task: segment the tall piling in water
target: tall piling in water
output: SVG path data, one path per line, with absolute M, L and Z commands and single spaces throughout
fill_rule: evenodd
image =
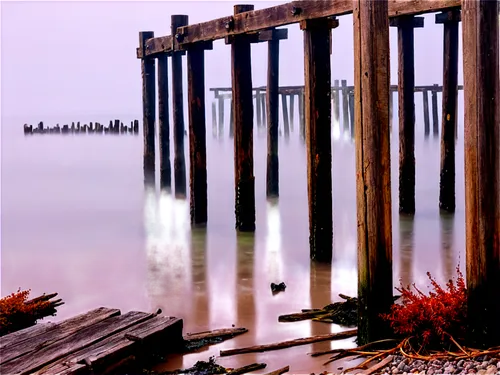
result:
M 331 142 L 331 69 L 330 51 L 331 29 L 338 26 L 338 19 L 325 19 L 305 20 L 300 22 L 300 27 L 304 32 L 305 80 L 305 137 L 307 157 L 307 174 L 309 217 L 309 233 L 310 255 L 311 259 L 328 262 L 332 260 L 333 233 L 332 202 L 332 165 Z
M 393 302 L 392 260 L 391 179 L 390 163 L 389 102 L 390 75 L 389 62 L 389 25 L 387 0 L 370 1 L 362 0 L 354 0 L 353 5 L 354 31 L 355 103 L 356 167 L 358 262 L 358 296 L 359 300 L 358 343 L 362 344 L 384 338 L 391 328 L 380 317 L 380 313 L 388 313 Z
M 285 137 L 288 138 L 290 134 L 289 119 L 287 101 L 287 95 L 282 93 L 281 95 L 282 109 L 283 124 L 284 132 Z
M 279 195 L 279 168 L 278 145 L 279 107 L 279 39 L 268 41 L 268 56 L 267 79 L 267 89 L 266 93 L 267 109 L 267 158 L 266 181 L 266 193 L 267 197 L 275 197 Z
M 480 0 L 462 0 L 464 90 L 465 112 L 464 131 L 465 173 L 466 261 L 466 274 L 468 297 L 468 334 L 472 346 L 487 347 L 498 345 L 500 334 L 500 163 L 500 92 L 499 61 L 499 5 L 498 1 Z
M 192 225 L 203 225 L 207 223 L 207 176 L 206 153 L 206 132 L 205 103 L 205 66 L 204 49 L 212 49 L 212 42 L 207 43 L 198 43 L 193 45 L 188 48 L 187 56 L 188 86 L 189 126 L 189 144 L 190 166 L 190 216 Z
M 415 137 L 415 111 L 414 92 L 415 86 L 414 69 L 414 28 L 422 28 L 424 25 L 424 17 L 403 16 L 390 20 L 390 25 L 398 28 L 398 98 L 399 108 L 398 112 L 399 122 L 399 212 L 406 214 L 415 214 L 415 155 L 414 151 Z
M 235 204 L 236 228 L 240 231 L 255 231 L 255 183 L 253 163 L 253 93 L 251 71 L 251 41 L 248 35 L 235 35 L 231 44 L 232 88 L 232 92 L 234 111 L 234 154 L 235 176 Z M 234 14 L 250 11 L 254 9 L 253 5 L 234 5 Z
M 343 127 L 344 131 L 349 131 L 349 116 L 348 99 L 348 95 L 347 80 L 341 80 L 342 101 L 343 119 Z
M 433 129 L 433 137 L 436 138 L 439 136 L 439 130 L 438 109 L 438 104 L 437 93 L 438 85 L 434 83 L 433 88 L 431 93 L 432 105 L 432 109 Z
M 439 206 L 442 210 L 449 212 L 454 212 L 456 207 L 455 198 L 455 145 L 457 122 L 458 82 L 458 49 L 460 10 L 451 10 L 436 15 L 436 23 L 444 24 L 443 54 L 443 75 L 442 108 L 441 155 L 441 160 Z
M 144 149 L 143 160 L 144 174 L 146 183 L 154 183 L 155 159 L 155 99 L 155 59 L 151 57 L 146 57 L 146 41 L 154 37 L 154 33 L 150 31 L 139 32 L 139 47 L 142 53 L 141 64 L 142 88 L 143 123 Z
M 168 94 L 168 58 L 167 54 L 162 54 L 157 57 L 158 69 L 158 115 L 159 123 L 160 167 L 160 187 L 169 189 L 171 186 L 171 174 L 170 151 L 169 113 Z
M 430 123 L 429 110 L 429 106 L 428 91 L 424 89 L 422 92 L 423 96 L 423 105 L 424 125 L 424 136 L 427 140 L 430 134 Z

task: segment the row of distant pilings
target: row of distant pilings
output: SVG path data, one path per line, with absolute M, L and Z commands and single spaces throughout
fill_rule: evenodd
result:
M 344 132 L 350 132 L 354 138 L 354 86 L 349 86 L 347 80 L 334 80 L 334 84 L 331 88 L 332 114 L 332 122 L 341 125 Z M 289 135 L 294 129 L 295 104 L 297 101 L 299 118 L 299 128 L 301 137 L 305 138 L 305 123 L 304 110 L 305 86 L 280 86 L 279 95 L 281 99 L 282 121 L 284 136 Z M 414 92 L 421 93 L 423 101 L 423 112 L 424 134 L 426 138 L 430 136 L 431 130 L 430 114 L 432 114 L 432 132 L 434 136 L 439 135 L 440 121 L 439 123 L 438 93 L 442 93 L 444 87 L 437 84 L 414 86 Z M 230 101 L 229 128 L 229 137 L 234 136 L 234 121 L 232 91 L 232 87 L 217 87 L 209 89 L 215 94 L 212 103 L 212 134 L 220 137 L 224 134 L 225 104 L 226 99 Z M 266 114 L 266 86 L 253 88 L 254 113 L 256 125 L 260 127 L 267 125 Z M 398 85 L 391 85 L 389 102 L 391 127 L 393 114 L 393 94 L 398 92 Z M 458 90 L 463 90 L 463 86 L 458 85 Z M 429 104 L 429 92 L 431 97 L 431 101 Z
M 98 122 L 89 122 L 89 124 L 80 124 L 80 122 L 72 122 L 71 125 L 65 124 L 61 126 L 58 124 L 52 127 L 46 127 L 42 121 L 35 127 L 32 125 L 24 124 L 24 135 L 41 134 L 116 134 L 139 134 L 139 120 L 132 120 L 129 127 L 121 121 L 117 119 L 109 121 L 109 126 L 105 126 Z

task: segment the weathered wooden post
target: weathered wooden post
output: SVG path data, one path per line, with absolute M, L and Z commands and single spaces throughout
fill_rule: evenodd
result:
M 168 55 L 164 53 L 158 56 L 158 110 L 159 127 L 160 161 L 160 187 L 170 189 L 171 185 L 171 174 L 170 151 L 169 117 L 168 92 Z
M 281 93 L 282 111 L 283 120 L 284 128 L 284 134 L 286 138 L 288 138 L 290 134 L 289 121 L 288 109 L 287 104 L 287 95 L 283 93 Z
M 268 41 L 268 54 L 267 85 L 266 95 L 267 103 L 267 158 L 266 181 L 266 193 L 267 197 L 274 197 L 279 195 L 279 168 L 278 145 L 279 109 L 279 39 Z
M 155 104 L 155 59 L 146 55 L 146 41 L 154 36 L 153 32 L 147 31 L 139 33 L 139 48 L 141 52 L 142 97 L 143 107 L 143 124 L 144 146 L 143 163 L 145 182 L 154 184 L 155 160 Z M 112 124 L 110 120 L 110 131 L 112 131 Z
M 340 130 L 340 117 L 339 119 L 340 113 L 340 105 L 339 98 L 340 100 L 339 89 L 339 80 L 334 80 L 333 103 L 334 101 L 333 119 L 338 125 Z
M 349 116 L 348 101 L 348 97 L 347 80 L 341 80 L 342 101 L 343 107 L 343 125 L 344 131 L 349 131 Z
M 255 99 L 256 115 L 257 125 L 259 128 L 262 124 L 261 107 L 262 102 L 261 99 L 261 94 L 259 89 L 256 89 L 255 92 Z
M 183 95 L 183 88 L 182 57 L 186 52 L 176 50 L 178 45 L 177 28 L 184 26 L 188 24 L 188 15 L 171 15 L 171 29 L 174 51 L 172 54 L 172 101 L 174 142 L 174 173 L 175 195 L 178 197 L 186 197 L 186 171 L 184 149 L 184 133 L 185 129 L 184 122 Z
M 212 49 L 212 42 L 207 43 L 197 43 L 188 47 L 187 60 L 188 82 L 189 124 L 189 138 L 190 170 L 190 216 L 192 225 L 203 225 L 207 223 L 207 177 L 206 154 L 206 140 L 205 99 L 205 66 L 204 49 Z
M 439 85 L 435 84 L 433 86 L 431 100 L 432 98 L 432 108 L 433 128 L 433 135 L 435 139 L 439 134 L 439 128 L 438 111 L 438 107 L 437 92 L 438 86 Z
M 235 204 L 236 228 L 240 231 L 255 231 L 255 182 L 253 166 L 253 95 L 251 71 L 251 42 L 248 35 L 234 35 L 231 46 L 232 80 L 232 92 L 234 111 L 234 140 L 235 172 Z M 254 9 L 254 5 L 234 5 L 234 14 L 250 11 Z
M 428 138 L 430 134 L 430 125 L 429 108 L 428 91 L 424 89 L 422 92 L 423 96 L 423 102 L 424 122 L 424 138 Z
M 386 336 L 390 328 L 387 323 L 380 318 L 380 313 L 388 313 L 393 302 L 392 265 L 391 177 L 390 158 L 389 110 L 388 106 L 390 85 L 388 0 L 354 0 L 353 5 L 354 32 L 355 100 L 356 164 L 358 268 L 358 293 L 359 303 L 358 342 L 362 344 L 380 339 Z
M 390 26 L 398 28 L 398 68 L 399 138 L 399 212 L 405 214 L 415 214 L 415 155 L 414 151 L 415 145 L 415 111 L 414 92 L 415 88 L 414 45 L 414 28 L 424 28 L 424 17 L 402 16 L 390 20 Z M 389 117 L 392 118 L 392 112 Z M 392 99 L 392 91 L 390 95 Z
M 267 120 L 266 111 L 266 97 L 265 95 L 261 95 L 261 113 L 262 119 L 261 123 L 264 124 L 265 124 Z M 279 30 L 281 31 L 288 30 L 284 29 L 283 30 Z
M 436 15 L 436 23 L 442 23 L 444 26 L 443 55 L 443 76 L 442 109 L 441 154 L 440 189 L 439 202 L 439 208 L 445 211 L 455 212 L 455 141 L 456 137 L 458 90 L 458 47 L 459 32 L 460 10 L 452 10 Z
M 309 207 L 309 228 L 310 258 L 328 263 L 332 258 L 333 235 L 332 200 L 332 166 L 331 143 L 331 68 L 330 51 L 331 29 L 338 27 L 338 19 L 323 19 L 305 20 L 300 22 L 300 28 L 304 31 L 305 81 L 305 136 L 307 156 L 308 201 Z
M 294 112 L 295 96 L 296 95 L 292 94 L 289 96 L 290 102 L 290 129 L 293 133 L 294 129 Z
M 463 39 L 463 53 L 465 118 L 464 122 L 465 174 L 466 256 L 466 275 L 468 295 L 468 330 L 471 346 L 482 347 L 490 347 L 500 344 L 500 248 L 500 103 L 499 50 L 499 1 L 479 0 L 463 0 L 462 5 Z
M 218 113 L 219 117 L 218 119 L 218 123 L 219 131 L 218 129 L 219 138 L 223 139 L 224 129 L 224 115 L 225 107 L 224 103 L 225 97 L 224 99 L 224 94 L 223 94 L 219 96 L 218 101 Z

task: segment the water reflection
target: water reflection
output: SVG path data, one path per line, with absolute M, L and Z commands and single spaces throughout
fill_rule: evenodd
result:
M 414 217 L 410 215 L 399 215 L 399 246 L 400 268 L 401 281 L 404 286 L 410 285 L 413 281 L 413 262 L 414 240 Z
M 454 245 L 454 226 L 455 218 L 453 214 L 442 212 L 440 213 L 441 255 L 443 269 L 443 278 L 447 281 L 455 276 L 455 269 L 457 265 L 455 262 L 455 259 L 453 251 Z
M 325 305 L 324 301 L 331 301 L 331 273 L 332 265 L 328 264 L 311 261 L 310 266 L 310 299 L 312 308 L 321 308 Z M 328 323 L 311 321 L 311 335 L 318 335 L 327 334 L 332 331 L 332 325 Z M 319 342 L 311 345 L 312 352 L 326 350 L 331 347 L 330 342 Z

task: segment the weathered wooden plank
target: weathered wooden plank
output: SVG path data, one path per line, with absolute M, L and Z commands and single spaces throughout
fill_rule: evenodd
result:
M 305 99 L 305 134 L 307 158 L 307 183 L 309 214 L 309 234 L 310 258 L 323 262 L 331 262 L 333 245 L 332 161 L 331 146 L 331 68 L 330 53 L 331 23 L 326 19 L 302 21 L 300 26 L 304 33 Z
M 266 180 L 266 197 L 275 197 L 279 196 L 279 166 L 278 143 L 279 113 L 279 50 L 279 41 L 270 41 L 268 44 L 267 88 L 266 92 L 267 114 L 267 157 Z
M 487 347 L 497 345 L 500 335 L 500 250 L 500 107 L 499 46 L 499 2 L 486 0 L 464 0 L 462 14 L 463 29 L 464 111 L 465 190 L 466 274 L 468 297 L 468 333 L 471 347 Z
M 155 344 L 161 343 L 161 349 L 164 354 L 169 348 L 164 346 L 182 345 L 182 329 L 183 323 L 181 319 L 171 317 L 159 316 L 154 317 L 142 323 L 130 327 L 125 330 L 118 333 L 78 351 L 63 357 L 35 372 L 36 375 L 49 374 L 74 374 L 96 372 L 100 373 L 102 371 L 123 359 L 132 356 L 138 356 L 145 352 L 150 352 L 156 349 Z
M 248 329 L 244 328 L 228 328 L 226 329 L 219 329 L 210 331 L 206 331 L 194 333 L 189 333 L 183 336 L 185 343 L 190 343 L 201 340 L 205 340 L 213 338 L 229 338 L 248 332 Z
M 388 0 L 355 0 L 354 18 L 355 116 L 356 179 L 357 215 L 358 293 L 359 302 L 358 341 L 360 345 L 386 337 L 391 327 L 379 317 L 381 313 L 388 313 L 393 302 L 392 267 L 391 168 L 390 157 L 389 104 L 390 69 L 389 62 L 389 21 L 387 15 Z
M 156 314 L 150 314 L 142 312 L 130 312 L 123 315 L 115 316 L 96 323 L 83 329 L 80 329 L 69 336 L 33 351 L 28 355 L 14 359 L 1 366 L 2 373 L 11 374 L 29 374 L 67 355 L 83 349 L 121 331 L 131 326 L 135 325 L 152 318 Z
M 446 12 L 444 24 L 443 43 L 443 83 L 442 108 L 441 155 L 440 187 L 439 202 L 440 209 L 449 212 L 454 212 L 456 207 L 455 198 L 455 144 L 457 124 L 458 92 L 458 65 L 459 43 L 459 28 L 460 10 Z
M 101 307 L 76 316 L 58 323 L 51 323 L 39 324 L 29 328 L 9 334 L 0 338 L 0 364 L 3 364 L 43 347 L 47 346 L 57 341 L 65 338 L 73 334 L 81 328 L 86 328 L 109 318 L 120 314 L 120 310 Z
M 168 102 L 169 98 L 168 91 L 168 58 L 165 54 L 158 57 L 158 111 L 159 129 L 160 173 L 160 184 L 162 188 L 170 189 L 171 185 L 171 172 L 170 149 L 169 111 L 169 106 Z

